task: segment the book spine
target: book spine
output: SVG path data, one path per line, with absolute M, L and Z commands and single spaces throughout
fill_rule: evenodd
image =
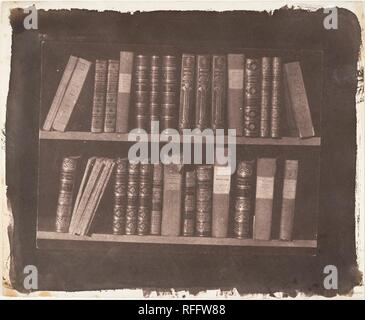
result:
M 282 87 L 282 59 L 279 57 L 273 57 L 272 66 L 272 91 L 271 102 L 272 106 L 271 115 L 271 138 L 280 138 L 281 134 L 281 123 Z
M 285 110 L 286 121 L 287 127 L 286 126 L 287 131 L 287 135 L 293 137 L 299 137 L 298 129 L 295 121 L 291 103 L 288 82 L 286 74 L 286 72 L 283 72 L 283 94 Z
M 161 117 L 161 130 L 170 129 L 174 129 L 177 127 L 178 101 L 177 102 L 178 94 L 178 75 L 177 56 L 168 55 L 163 57 L 162 68 L 162 76 Z
M 261 65 L 261 60 L 256 58 L 252 59 L 247 57 L 245 68 L 245 95 L 244 97 L 245 101 L 244 108 L 244 136 L 249 137 L 256 137 L 259 135 L 260 119 L 260 87 Z
M 151 164 L 141 164 L 140 166 L 139 193 L 138 208 L 138 212 L 137 235 L 145 235 L 149 234 L 150 230 L 150 215 L 151 211 L 152 191 L 152 170 L 153 168 Z
M 234 237 L 241 239 L 247 239 L 252 237 L 252 227 L 253 207 L 254 185 L 255 160 L 243 160 L 238 163 L 237 169 L 235 187 L 234 221 L 233 229 Z
M 196 204 L 196 217 L 195 232 L 196 236 L 205 237 L 211 236 L 212 222 L 212 191 L 213 171 L 213 167 L 210 165 L 198 165 L 196 168 L 197 183 Z
M 92 63 L 79 57 L 75 68 L 61 103 L 59 109 L 52 126 L 54 130 L 61 131 L 65 131 L 69 121 L 72 113 L 80 94 L 87 76 L 89 70 Z
M 215 165 L 214 168 L 213 191 L 213 198 L 212 221 L 212 237 L 228 237 L 229 206 L 230 198 L 231 174 L 231 168 L 227 166 L 221 166 Z
M 227 65 L 226 56 L 222 55 L 212 55 L 212 80 L 211 121 L 211 126 L 213 130 L 220 129 L 225 129 L 226 98 L 226 87 L 227 69 Z
M 179 122 L 179 127 L 180 133 L 184 129 L 191 129 L 193 125 L 193 113 L 194 91 L 195 65 L 195 56 L 191 54 L 182 54 L 181 74 L 180 97 Z
M 62 162 L 60 175 L 59 190 L 58 200 L 57 205 L 55 227 L 57 232 L 68 232 L 69 227 L 71 219 L 72 208 L 73 194 L 76 175 L 77 166 L 79 157 L 65 157 Z
M 244 74 L 245 56 L 242 54 L 228 54 L 227 58 L 228 68 L 228 86 L 227 107 L 228 129 L 236 129 L 236 136 L 243 136 L 244 118 Z
M 257 169 L 256 192 L 255 212 L 254 223 L 254 238 L 258 240 L 270 240 L 271 236 L 272 216 L 273 203 L 274 187 L 274 181 L 276 170 L 276 159 L 266 158 L 260 158 L 257 162 Z
M 62 100 L 65 92 L 69 83 L 78 60 L 78 58 L 71 55 L 65 68 L 61 79 L 55 95 L 48 113 L 43 126 L 43 130 L 49 131 L 49 129 L 50 131 Z
M 133 68 L 134 52 L 120 51 L 119 72 L 118 88 L 117 103 L 116 126 L 116 132 L 123 133 L 128 133 L 129 125 L 129 115 L 131 95 L 131 91 L 132 75 Z
M 185 186 L 184 190 L 183 211 L 183 230 L 182 232 L 183 236 L 194 236 L 195 209 L 196 197 L 195 198 L 196 184 L 196 176 L 194 168 L 193 170 L 189 170 L 185 172 L 184 177 Z
M 279 237 L 281 240 L 290 241 L 292 240 L 294 222 L 295 204 L 297 183 L 298 169 L 298 160 L 285 160 L 284 178 L 281 213 L 280 230 Z
M 154 55 L 151 56 L 150 71 L 150 81 L 149 104 L 149 112 L 150 122 L 147 129 L 151 129 L 152 121 L 159 121 L 161 113 L 161 74 L 162 70 L 161 65 L 161 60 L 160 56 Z
M 119 67 L 119 60 L 108 60 L 108 66 L 107 85 L 106 96 L 105 111 L 104 132 L 115 132 L 116 126 L 116 115 L 117 103 L 118 89 Z
M 113 219 L 112 228 L 113 234 L 120 235 L 124 233 L 125 227 L 125 218 L 127 198 L 128 169 L 128 160 L 125 158 L 118 158 L 116 161 L 115 177 L 114 182 L 114 196 Z
M 261 98 L 260 121 L 260 137 L 269 137 L 270 135 L 271 112 L 272 84 L 274 82 L 272 76 L 272 57 L 262 57 L 261 80 Z
M 103 132 L 104 126 L 105 100 L 106 99 L 107 77 L 107 69 L 108 69 L 106 60 L 96 60 L 95 65 L 95 76 L 94 89 L 93 102 L 92 113 L 91 132 L 99 133 Z
M 126 210 L 125 233 L 127 235 L 135 235 L 137 232 L 138 208 L 139 186 L 139 179 L 140 163 L 129 163 L 128 168 L 128 173 L 127 196 L 127 206 Z
M 153 174 L 152 197 L 152 208 L 151 212 L 150 231 L 150 235 L 160 235 L 161 233 L 162 206 L 163 184 L 163 168 L 162 164 L 153 164 Z
M 195 106 L 195 125 L 197 129 L 203 130 L 208 128 L 210 116 L 210 100 L 210 93 L 211 71 L 211 59 L 210 55 L 197 55 L 196 80 Z
M 181 217 L 182 195 L 182 175 L 180 171 L 180 165 L 172 164 L 164 165 L 164 176 L 163 199 L 162 217 L 161 230 L 161 235 L 166 236 L 179 236 L 181 231 Z

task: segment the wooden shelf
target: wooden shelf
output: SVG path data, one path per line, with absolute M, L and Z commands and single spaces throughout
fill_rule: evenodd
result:
M 39 138 L 43 140 L 64 140 L 97 141 L 111 141 L 128 142 L 128 134 L 116 133 L 98 133 L 84 132 L 70 131 L 66 132 L 48 131 L 42 131 L 42 129 L 39 133 Z M 252 145 L 293 146 L 321 146 L 321 137 L 315 137 L 304 139 L 293 137 L 283 137 L 279 139 L 263 138 L 236 137 L 236 141 L 238 145 Z M 227 137 L 225 137 L 225 142 L 227 142 Z M 149 142 L 150 140 L 150 134 L 149 136 Z

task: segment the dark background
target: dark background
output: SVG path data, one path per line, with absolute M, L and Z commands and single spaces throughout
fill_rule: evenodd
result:
M 6 148 L 8 196 L 14 217 L 14 231 L 9 234 L 11 244 L 12 262 L 11 267 L 12 285 L 22 292 L 23 265 L 34 264 L 39 270 L 39 290 L 87 290 L 143 287 L 149 290 L 157 287 L 162 288 L 189 289 L 191 293 L 207 289 L 229 289 L 235 286 L 240 293 L 246 293 L 283 291 L 290 295 L 296 295 L 296 290 L 327 295 L 349 292 L 360 280 L 356 265 L 355 240 L 355 182 L 356 136 L 355 97 L 357 85 L 357 61 L 360 43 L 360 28 L 355 15 L 346 10 L 339 9 L 338 30 L 326 30 L 323 26 L 323 10 L 312 12 L 284 8 L 273 13 L 240 11 L 219 13 L 211 12 L 159 12 L 127 14 L 112 12 L 99 13 L 91 11 L 39 11 L 38 30 L 27 31 L 23 29 L 24 13 L 20 10 L 14 10 L 10 18 L 13 28 L 12 63 L 6 127 Z M 287 255 L 257 255 L 251 251 L 248 255 L 226 252 L 176 251 L 160 246 L 152 246 L 147 249 L 134 248 L 87 251 L 36 250 L 35 238 L 37 207 L 38 128 L 41 56 L 39 37 L 40 33 L 59 38 L 85 36 L 110 42 L 177 45 L 190 42 L 193 47 L 203 43 L 233 44 L 239 47 L 285 49 L 316 49 L 324 51 L 323 68 L 323 104 L 321 110 L 321 134 L 322 138 L 320 188 L 320 211 L 318 236 L 319 248 L 317 256 Z M 337 266 L 339 278 L 339 290 L 324 290 L 323 285 L 323 267 L 329 264 Z

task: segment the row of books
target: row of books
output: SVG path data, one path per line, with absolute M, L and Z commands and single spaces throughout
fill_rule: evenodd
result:
M 62 163 L 56 220 L 56 232 L 68 232 L 75 235 L 88 235 L 99 204 L 109 180 L 113 177 L 113 220 L 109 223 L 114 235 L 142 235 L 221 237 L 231 237 L 246 239 L 270 240 L 272 236 L 274 189 L 280 188 L 281 192 L 274 192 L 281 196 L 279 239 L 292 241 L 298 169 L 298 160 L 285 160 L 283 172 L 277 175 L 277 158 L 260 158 L 239 161 L 236 172 L 232 175 L 230 167 L 215 165 L 203 165 L 151 164 L 129 163 L 127 158 L 114 159 L 95 157 L 88 158 L 75 200 L 74 195 L 76 188 L 76 176 L 80 157 L 65 157 Z
M 237 136 L 279 138 L 283 132 L 282 118 L 287 120 L 288 135 L 304 138 L 315 135 L 300 62 L 283 63 L 282 57 L 247 57 L 243 54 L 211 55 L 202 55 L 184 54 L 180 57 L 173 55 L 148 55 L 122 51 L 119 60 L 96 60 L 92 106 L 90 131 L 95 133 L 106 132 L 126 133 L 135 128 L 143 129 L 149 132 L 152 121 L 159 121 L 161 130 L 172 128 L 181 130 L 197 128 L 203 130 L 207 128 L 218 129 L 236 129 Z M 82 58 L 70 56 L 47 116 L 43 126 L 43 130 L 52 130 L 65 131 L 92 63 Z M 284 106 L 286 116 L 283 117 Z

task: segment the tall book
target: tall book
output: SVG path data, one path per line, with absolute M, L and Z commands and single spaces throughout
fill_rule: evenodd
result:
M 261 81 L 260 83 L 261 71 L 261 60 L 257 58 L 247 58 L 245 68 L 245 87 L 244 94 L 245 92 L 244 101 L 244 136 L 249 137 L 256 137 L 259 135 L 260 119 L 260 95 L 261 91 L 260 89 Z
M 133 66 L 134 52 L 122 51 L 120 52 L 119 69 L 118 91 L 117 98 L 117 103 L 116 126 L 116 132 L 123 133 L 128 133 L 129 125 L 130 102 L 131 98 L 131 87 Z
M 81 58 L 78 58 L 78 60 L 72 75 L 59 107 L 59 109 L 52 125 L 52 129 L 59 131 L 65 131 L 73 111 L 82 89 L 91 65 L 91 62 Z
M 282 57 L 273 57 L 272 64 L 272 89 L 271 102 L 272 106 L 271 115 L 271 138 L 279 138 L 281 135 L 281 120 L 282 98 L 282 84 L 283 80 L 282 71 Z
M 182 189 L 182 178 L 181 165 L 177 164 L 169 164 L 164 166 L 164 172 L 163 195 L 162 222 L 161 225 L 161 235 L 166 236 L 179 236 L 181 232 L 181 220 L 182 198 L 183 194 Z
M 177 127 L 178 115 L 178 75 L 178 70 L 177 57 L 172 55 L 166 55 L 162 57 L 162 76 L 161 109 L 161 130 L 170 129 L 174 129 Z
M 77 57 L 71 55 L 64 70 L 63 74 L 54 97 L 50 108 L 46 118 L 44 122 L 43 130 L 50 131 L 58 111 L 67 88 L 71 78 L 74 70 L 78 61 Z
M 116 126 L 116 119 L 117 103 L 118 89 L 119 67 L 119 60 L 108 60 L 108 66 L 107 85 L 106 96 L 105 111 L 104 128 L 104 132 L 115 132 Z
M 181 73 L 180 96 L 179 122 L 179 127 L 180 133 L 184 129 L 190 129 L 193 127 L 194 89 L 195 67 L 195 55 L 189 54 L 182 54 Z
M 260 137 L 270 137 L 271 112 L 271 107 L 272 85 L 273 80 L 272 77 L 272 57 L 262 57 L 261 80 L 261 97 L 260 120 Z
M 228 74 L 228 83 L 227 106 L 227 122 L 228 129 L 236 129 L 236 136 L 243 136 L 244 118 L 244 76 L 245 58 L 244 54 L 227 54 Z
M 190 168 L 184 172 L 184 188 L 183 207 L 183 211 L 182 216 L 183 214 L 182 232 L 183 236 L 194 236 L 195 218 L 195 213 L 196 193 L 195 195 L 196 189 L 196 174 L 194 168 Z
M 93 104 L 92 111 L 91 132 L 98 133 L 103 132 L 104 128 L 104 122 L 106 94 L 107 84 L 108 64 L 106 60 L 96 60 L 95 65 L 95 74 L 94 87 Z
M 140 164 L 139 191 L 138 205 L 137 224 L 137 235 L 146 235 L 150 233 L 150 215 L 151 211 L 152 191 L 152 172 L 153 166 L 150 164 Z
M 299 62 L 292 62 L 284 64 L 285 86 L 288 93 L 288 102 L 287 108 L 290 108 L 290 112 L 292 115 L 292 117 L 295 121 L 296 127 L 300 138 L 306 138 L 311 137 L 315 135 L 314 127 L 313 126 L 307 94 L 302 73 L 301 67 Z
M 62 161 L 60 176 L 59 181 L 59 191 L 57 205 L 55 227 L 57 232 L 68 232 L 69 227 L 71 218 L 72 210 L 73 198 L 77 167 L 79 157 L 64 157 Z
M 234 214 L 233 233 L 235 238 L 243 239 L 247 239 L 252 237 L 252 221 L 254 205 L 253 200 L 254 200 L 254 196 L 255 160 L 250 159 L 248 160 L 242 160 L 238 163 L 235 180 L 234 210 Z
M 152 193 L 152 207 L 151 211 L 150 232 L 151 235 L 160 235 L 161 233 L 162 206 L 163 184 L 163 165 L 159 163 L 153 165 Z
M 298 160 L 285 160 L 284 178 L 281 211 L 280 230 L 279 239 L 288 241 L 292 240 L 294 222 L 295 204 L 296 194 L 298 171 Z
M 129 163 L 128 168 L 128 173 L 127 196 L 127 202 L 125 228 L 125 235 L 133 235 L 137 233 L 138 213 L 138 204 L 139 190 L 139 186 L 140 180 L 139 182 L 140 164 L 138 163 Z
M 195 103 L 195 125 L 197 129 L 203 130 L 209 127 L 210 121 L 210 105 L 211 67 L 211 55 L 197 55 L 196 74 L 196 80 Z
M 113 234 L 119 235 L 124 233 L 125 227 L 125 217 L 127 201 L 127 195 L 128 173 L 128 158 L 117 158 L 115 167 L 114 188 L 113 187 L 114 194 L 114 200 L 113 213 L 112 230 Z
M 149 104 L 149 119 L 148 130 L 150 129 L 153 121 L 159 121 L 161 113 L 161 72 L 162 74 L 161 60 L 160 56 L 156 55 L 152 55 L 150 62 L 150 81 Z
M 196 212 L 195 235 L 202 237 L 207 237 L 211 236 L 212 226 L 212 195 L 213 169 L 213 165 L 197 165 L 196 168 L 197 183 L 196 202 Z
M 272 219 L 273 205 L 274 185 L 274 181 L 276 172 L 276 159 L 270 158 L 259 158 L 257 161 L 257 169 L 256 192 L 255 212 L 254 223 L 254 238 L 258 240 L 270 240 L 271 236 Z
M 227 70 L 227 63 L 225 55 L 212 55 L 212 70 L 211 103 L 211 127 L 213 130 L 225 128 L 226 100 L 226 94 L 227 90 L 226 86 Z

